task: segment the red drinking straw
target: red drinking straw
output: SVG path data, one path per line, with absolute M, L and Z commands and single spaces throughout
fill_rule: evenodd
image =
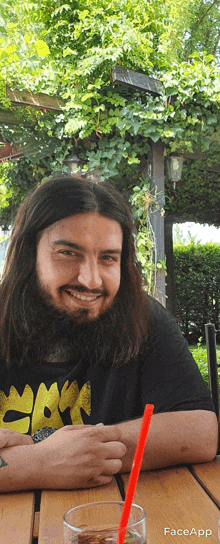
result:
M 126 529 L 130 512 L 134 494 L 141 467 L 142 459 L 146 442 L 151 419 L 153 413 L 154 405 L 150 404 L 146 404 L 145 408 L 142 422 L 139 435 L 136 449 L 133 462 L 129 480 L 125 499 L 120 522 L 118 532 L 117 544 L 123 544 L 126 532 Z

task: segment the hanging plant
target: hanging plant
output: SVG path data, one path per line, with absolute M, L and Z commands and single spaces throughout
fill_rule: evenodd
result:
M 157 187 L 151 190 L 149 179 L 148 177 L 143 177 L 139 186 L 134 187 L 129 200 L 131 204 L 132 212 L 137 225 L 136 244 L 136 252 L 137 260 L 141 266 L 143 277 L 143 287 L 148 294 L 154 297 L 155 295 L 157 270 L 162 268 L 166 270 L 166 265 L 165 261 L 157 260 L 157 251 L 156 238 L 152 224 L 152 214 L 159 210 L 162 217 L 164 215 L 163 200 L 163 194 L 157 191 Z

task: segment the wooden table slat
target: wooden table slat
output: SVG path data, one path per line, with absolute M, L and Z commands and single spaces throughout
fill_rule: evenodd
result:
M 34 507 L 35 501 L 33 492 L 20 492 L 18 493 L 4 493 L 0 494 L 0 540 L 1 544 L 31 544 L 32 540 L 34 519 Z
M 34 521 L 33 534 L 33 538 L 37 538 L 39 534 L 39 525 L 40 517 L 40 513 L 38 510 L 36 513 L 35 511 Z
M 112 482 L 104 486 L 86 489 L 67 491 L 43 491 L 41 496 L 40 519 L 38 544 L 63 544 L 63 515 L 70 509 L 81 504 L 92 502 L 105 501 L 115 501 L 122 500 L 115 480 L 112 480 Z
M 213 544 L 217 543 L 217 525 L 219 514 L 218 508 L 186 467 L 175 467 L 161 470 L 140 473 L 133 502 L 140 505 L 146 510 L 147 516 L 147 544 L 188 544 Z M 213 531 L 210 536 L 201 533 L 198 538 L 198 530 Z M 125 486 L 127 486 L 129 475 L 123 475 Z M 189 534 L 183 534 L 184 530 L 188 530 Z M 193 528 L 196 532 L 190 535 Z M 169 532 L 164 529 L 169 527 Z M 179 535 L 177 531 L 182 531 Z
M 193 474 L 204 487 L 207 492 L 220 508 L 220 455 L 217 459 L 217 456 L 214 461 L 200 464 L 192 465 L 191 469 Z

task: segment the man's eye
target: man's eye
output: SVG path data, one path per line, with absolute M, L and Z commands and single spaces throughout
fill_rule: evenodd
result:
M 110 262 L 113 261 L 117 260 L 113 257 L 109 255 L 105 255 L 101 257 L 103 258 L 102 259 Z
M 61 250 L 60 253 L 65 255 L 72 256 L 76 256 L 77 254 L 72 250 Z

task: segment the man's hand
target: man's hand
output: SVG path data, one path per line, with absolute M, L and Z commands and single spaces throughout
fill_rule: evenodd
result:
M 22 445 L 33 445 L 33 442 L 31 436 L 27 435 L 7 429 L 0 429 L 0 450 L 4 449 L 4 448 Z
M 40 443 L 35 445 L 41 463 L 42 479 L 42 483 L 40 487 L 68 489 L 67 488 L 91 487 L 105 484 L 110 482 L 114 474 L 118 472 L 122 467 L 122 463 L 121 459 L 126 453 L 126 446 L 120 441 L 121 435 L 121 431 L 115 426 L 91 426 L 79 428 L 76 430 L 75 426 L 67 426 L 60 429 L 55 433 Z
M 10 491 L 24 489 L 35 489 L 39 488 L 64 489 L 85 488 L 103 485 L 110 482 L 114 474 L 120 471 L 122 467 L 122 459 L 126 453 L 126 447 L 121 441 L 121 431 L 116 425 L 110 426 L 99 425 L 97 426 L 67 426 L 60 429 L 46 439 L 39 443 L 30 445 L 31 438 L 23 435 L 23 439 L 29 439 L 29 445 L 16 444 L 18 447 L 10 447 L 10 440 L 1 452 L 5 464 L 0 470 L 0 491 Z

